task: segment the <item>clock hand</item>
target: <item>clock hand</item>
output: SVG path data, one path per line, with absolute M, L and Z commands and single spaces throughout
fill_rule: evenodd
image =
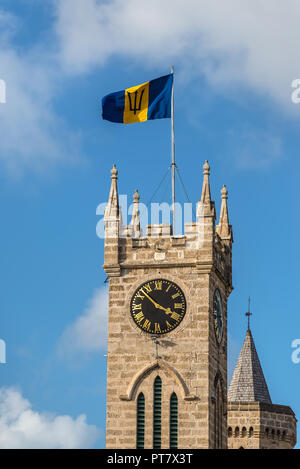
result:
M 161 306 L 150 297 L 147 293 L 143 291 L 143 293 L 154 305 L 157 309 L 161 309 L 166 311 L 166 309 Z
M 167 315 L 171 314 L 171 318 L 174 314 L 178 314 L 175 312 L 171 311 L 171 309 L 169 308 L 165 308 L 160 305 L 151 298 L 147 293 L 143 291 L 144 295 L 152 302 L 157 309 L 160 309 L 164 311 Z

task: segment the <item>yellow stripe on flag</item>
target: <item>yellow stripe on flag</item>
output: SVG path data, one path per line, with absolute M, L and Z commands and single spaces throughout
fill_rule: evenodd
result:
M 144 84 L 132 87 L 125 90 L 125 101 L 123 119 L 123 123 L 134 123 L 146 121 L 147 119 L 149 100 L 149 82 L 144 83 Z

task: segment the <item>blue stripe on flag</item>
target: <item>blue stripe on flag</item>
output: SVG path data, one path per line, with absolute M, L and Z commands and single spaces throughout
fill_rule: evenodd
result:
M 113 122 L 119 123 L 123 123 L 123 117 L 125 101 L 125 90 L 115 92 L 105 96 L 102 99 L 102 115 L 103 119 Z
M 165 76 L 149 81 L 149 97 L 148 116 L 148 120 L 163 118 L 171 118 L 171 102 L 173 79 L 173 73 Z

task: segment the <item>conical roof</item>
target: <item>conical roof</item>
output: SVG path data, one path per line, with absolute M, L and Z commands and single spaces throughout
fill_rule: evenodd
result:
M 236 366 L 233 375 L 229 388 L 228 395 L 228 402 L 255 402 L 272 403 L 269 392 L 255 346 L 251 331 L 248 329 L 244 343 Z

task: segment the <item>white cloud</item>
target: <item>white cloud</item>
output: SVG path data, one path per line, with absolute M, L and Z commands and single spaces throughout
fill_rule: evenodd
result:
M 85 415 L 81 415 L 74 419 L 67 415 L 55 415 L 48 413 L 40 413 L 33 410 L 29 401 L 23 397 L 19 390 L 12 388 L 0 388 L 0 449 L 67 449 L 88 448 L 92 447 L 97 439 L 100 435 L 100 431 L 96 426 L 87 424 Z
M 83 314 L 77 318 L 73 324 L 69 325 L 63 333 L 58 344 L 58 351 L 60 356 L 71 357 L 75 354 L 82 353 L 100 351 L 106 350 L 107 340 L 107 327 L 108 305 L 108 292 L 107 288 L 103 287 L 96 290 L 95 291 L 86 308 Z
M 168 72 L 171 62 L 175 64 L 178 76 L 185 80 L 193 79 L 193 87 L 199 76 L 205 76 L 216 94 L 233 92 L 239 100 L 250 88 L 264 97 L 270 97 L 282 107 L 296 113 L 299 108 L 291 103 L 292 80 L 299 77 L 298 57 L 300 4 L 297 0 L 275 0 L 268 2 L 261 0 L 188 0 L 184 2 L 180 0 L 109 0 L 55 0 L 53 4 L 56 12 L 44 37 L 34 46 L 20 46 L 15 36 L 22 24 L 22 20 L 0 9 L 0 79 L 6 80 L 7 104 L 0 104 L 0 163 L 15 177 L 27 170 L 47 171 L 50 166 L 80 159 L 80 136 L 69 129 L 67 123 L 55 112 L 54 105 L 57 94 L 63 90 L 70 74 L 87 73 L 99 65 L 104 66 L 110 58 L 126 58 L 130 65 L 136 64 L 151 69 L 151 74 Z
M 244 85 L 291 107 L 291 81 L 298 76 L 298 45 L 300 41 L 299 19 L 300 15 L 300 3 L 296 0 L 275 0 L 268 2 L 261 0 L 186 0 L 154 0 L 150 1 L 132 0 L 112 0 L 108 2 L 96 0 L 57 0 L 57 20 L 55 28 L 61 44 L 61 60 L 68 71 L 84 72 L 114 56 L 122 56 L 137 60 L 144 66 L 159 66 L 166 69 L 174 62 L 188 74 L 197 75 L 204 74 L 212 84 L 222 88 L 227 86 Z
M 0 78 L 6 82 L 6 104 L 0 104 L 0 162 L 13 177 L 19 177 L 25 170 L 45 171 L 55 164 L 78 158 L 76 147 L 78 143 L 78 137 L 69 131 L 65 122 L 57 116 L 52 107 L 53 100 L 58 92 L 61 85 L 61 78 L 57 64 L 50 51 L 45 45 L 25 50 L 16 48 L 13 41 L 13 36 L 17 29 L 18 22 L 13 16 L 0 12 L 0 39 L 1 43 L 0 58 Z

